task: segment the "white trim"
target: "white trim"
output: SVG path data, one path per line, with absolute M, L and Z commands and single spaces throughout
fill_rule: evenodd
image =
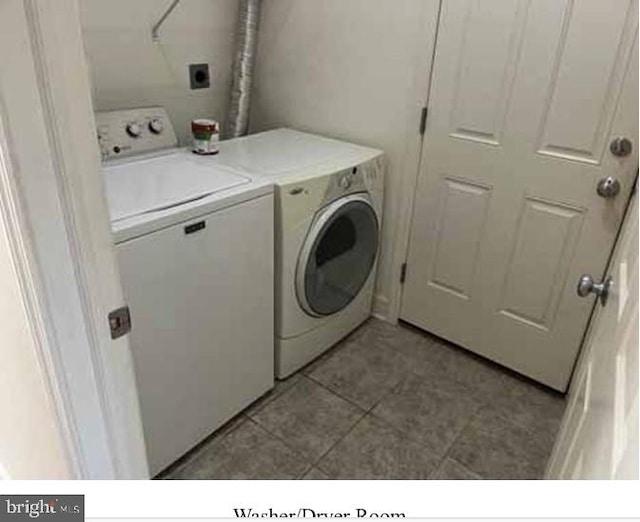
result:
M 78 315 L 75 319 L 78 329 L 85 330 L 76 332 L 89 349 L 88 354 L 90 358 L 86 363 L 92 371 L 92 383 L 94 390 L 84 392 L 95 393 L 96 416 L 92 419 L 79 412 L 77 406 L 67 404 L 68 413 L 75 417 L 76 430 L 80 435 L 80 450 L 83 462 L 82 476 L 86 478 L 96 478 L 104 473 L 116 475 L 117 466 L 114 455 L 108 448 L 114 443 L 108 428 L 109 422 L 105 397 L 101 391 L 105 386 L 102 377 L 103 371 L 100 367 L 100 362 L 96 355 L 96 334 L 92 327 L 92 312 L 87 303 L 86 289 L 87 281 L 83 274 L 79 252 L 79 244 L 67 179 L 68 171 L 60 133 L 62 124 L 56 112 L 60 110 L 53 98 L 53 90 L 67 87 L 60 85 L 56 86 L 48 71 L 47 58 L 43 38 L 45 32 L 52 29 L 53 19 L 47 19 L 48 27 L 43 27 L 39 13 L 42 3 L 37 0 L 24 0 L 25 10 L 34 60 L 34 66 L 41 98 L 44 119 L 55 181 L 57 186 L 61 217 L 67 237 L 69 256 L 68 262 L 73 273 L 76 295 L 68 295 L 69 300 L 77 300 Z M 94 438 L 100 432 L 104 438 L 106 459 L 98 464 L 99 474 L 95 475 L 90 461 L 96 461 L 96 447 L 92 444 L 82 443 L 82 433 L 86 428 L 87 422 L 97 424 L 92 430 Z M 69 373 L 73 371 L 65 361 L 71 354 L 63 346 L 52 344 L 50 349 L 57 355 L 58 363 L 62 368 L 58 368 L 58 379 L 69 385 Z M 71 390 L 71 402 L 78 401 L 79 397 L 72 397 L 81 390 Z M 52 305 L 65 306 L 65 302 L 58 302 Z M 83 350 L 79 342 L 75 352 Z M 64 10 L 64 6 L 58 4 L 57 9 Z M 51 54 L 59 51 L 54 47 Z
M 442 0 L 439 0 L 438 11 L 435 17 L 428 13 L 428 19 L 424 21 L 422 33 L 430 37 L 428 42 L 419 41 L 416 56 L 415 67 L 417 72 L 414 83 L 415 100 L 411 104 L 411 109 L 415 117 L 409 121 L 405 135 L 407 144 L 401 168 L 397 171 L 402 174 L 400 200 L 398 205 L 391 268 L 391 282 L 388 296 L 375 299 L 374 316 L 395 324 L 399 320 L 403 287 L 400 280 L 402 266 L 407 260 L 415 197 L 415 192 L 423 160 L 424 135 L 419 135 L 419 127 L 423 108 L 428 104 L 432 70 L 437 42 L 437 29 L 439 22 Z
M 388 321 L 389 315 L 389 302 L 387 298 L 381 294 L 377 293 L 374 296 L 372 311 L 372 316 L 384 321 Z
M 107 439 L 114 468 L 114 478 L 147 478 L 148 474 L 132 361 L 127 337 L 112 342 L 106 317 L 109 311 L 122 305 L 123 298 L 110 229 L 109 217 L 102 184 L 99 148 L 95 136 L 95 124 L 81 30 L 79 8 L 76 0 L 25 0 L 32 8 L 32 33 L 41 37 L 36 53 L 41 59 L 41 91 L 48 93 L 47 114 L 51 142 L 60 162 L 57 171 L 61 193 L 61 206 L 66 217 L 80 297 L 84 315 L 97 390 L 103 411 Z
M 3 182 L 3 191 L 10 201 L 6 208 L 23 208 L 24 218 L 21 222 L 12 217 L 12 237 L 28 237 L 34 254 L 27 260 L 22 242 L 13 241 L 23 271 L 28 270 L 30 286 L 22 287 L 38 295 L 37 303 L 27 294 L 34 309 L 30 315 L 41 334 L 43 364 L 56 392 L 54 396 L 75 471 L 78 478 L 147 478 L 148 474 L 130 352 L 127 338 L 111 341 L 106 316 L 109 310 L 122 304 L 122 295 L 104 198 L 86 63 L 83 53 L 77 0 L 9 0 L 4 10 L 14 18 L 4 23 L 13 24 L 16 42 L 22 52 L 21 59 L 3 63 L 11 75 L 3 84 L 5 100 L 5 129 L 12 167 L 13 188 Z
M 22 208 L 22 201 L 14 181 L 16 177 L 7 153 L 12 150 L 4 130 L 4 123 L 6 112 L 4 102 L 0 93 L 0 218 L 6 229 L 10 252 L 16 271 L 18 281 L 36 352 L 36 357 L 53 403 L 58 428 L 65 445 L 64 451 L 72 476 L 78 478 L 82 476 L 82 463 L 79 458 L 77 434 L 66 410 L 68 395 L 66 389 L 60 386 L 61 383 L 54 378 L 56 365 L 53 359 L 51 346 L 52 332 L 46 326 L 51 323 L 42 315 L 46 307 L 44 300 L 44 291 L 38 276 L 32 269 L 35 265 L 33 250 L 28 236 L 23 233 L 28 229 Z

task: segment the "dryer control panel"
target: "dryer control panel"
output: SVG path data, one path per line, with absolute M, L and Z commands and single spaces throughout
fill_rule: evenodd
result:
M 328 185 L 324 197 L 323 204 L 326 204 L 339 198 L 352 193 L 365 192 L 373 193 L 381 192 L 382 188 L 384 170 L 383 157 L 382 155 L 367 162 L 353 166 L 338 172 L 330 176 Z
M 177 138 L 169 117 L 164 108 L 160 107 L 141 108 L 100 112 L 96 113 L 97 137 L 103 161 L 123 157 L 170 148 L 177 146 Z

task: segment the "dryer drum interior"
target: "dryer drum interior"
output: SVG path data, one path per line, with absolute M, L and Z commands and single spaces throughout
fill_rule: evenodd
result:
M 305 272 L 297 274 L 298 297 L 301 305 L 310 315 L 323 316 L 331 315 L 345 308 L 357 295 L 366 282 L 374 265 L 378 248 L 379 225 L 374 209 L 364 196 L 350 196 L 337 201 L 327 207 L 315 221 L 303 247 L 298 269 Z

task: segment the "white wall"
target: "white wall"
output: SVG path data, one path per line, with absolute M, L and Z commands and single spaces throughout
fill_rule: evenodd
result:
M 196 117 L 209 117 L 222 121 L 225 116 L 228 98 L 238 4 L 238 0 L 183 0 L 165 22 L 160 31 L 160 43 L 151 42 L 151 28 L 170 4 L 170 0 L 80 0 L 85 51 L 89 62 L 93 87 L 93 97 L 96 110 L 108 110 L 153 105 L 161 105 L 166 107 L 182 144 L 188 143 L 190 133 L 189 122 Z M 189 90 L 188 63 L 209 63 L 212 83 L 209 89 Z
M 280 126 L 288 126 L 380 148 L 387 153 L 389 165 L 387 174 L 385 212 L 376 306 L 378 314 L 393 317 L 397 302 L 399 268 L 406 246 L 397 232 L 409 221 L 411 210 L 406 203 L 415 182 L 420 146 L 418 131 L 420 111 L 426 100 L 438 6 L 438 0 L 264 0 L 260 31 L 252 114 L 252 130 L 263 130 Z
M 10 255 L 7 234 L 0 214 L 0 315 L 1 319 L 0 338 L 0 443 L 0 478 L 29 479 L 67 479 L 71 477 L 59 432 L 54 409 L 44 373 L 39 365 L 33 337 L 30 330 L 15 269 Z

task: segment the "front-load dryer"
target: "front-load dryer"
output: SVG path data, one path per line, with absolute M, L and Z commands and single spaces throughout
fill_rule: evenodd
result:
M 251 177 L 266 178 L 275 183 L 275 289 L 276 295 L 275 320 L 276 374 L 280 379 L 286 377 L 312 360 L 360 325 L 371 314 L 382 221 L 384 158 L 382 151 L 287 129 L 279 129 L 221 143 L 217 160 L 223 165 L 242 171 Z
M 280 235 L 277 245 L 276 273 L 283 279 L 276 282 L 277 301 L 276 312 L 276 366 L 278 378 L 285 377 L 309 362 L 349 333 L 365 320 L 371 313 L 381 229 L 383 192 L 382 185 L 383 165 L 380 156 L 334 173 L 302 181 L 296 181 L 277 186 L 277 230 Z

